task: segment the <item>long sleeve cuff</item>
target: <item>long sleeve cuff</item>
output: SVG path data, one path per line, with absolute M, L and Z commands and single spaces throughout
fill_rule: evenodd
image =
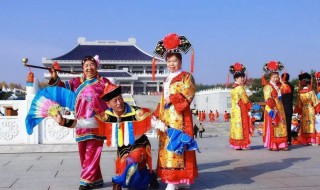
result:
M 77 124 L 76 122 L 75 128 L 98 128 L 98 126 L 96 120 L 93 118 L 88 118 L 86 119 L 77 119 Z

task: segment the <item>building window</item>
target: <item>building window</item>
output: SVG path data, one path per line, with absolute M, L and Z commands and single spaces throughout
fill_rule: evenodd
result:
M 104 64 L 102 64 L 101 67 L 101 69 L 116 69 L 116 65 Z
M 227 97 L 227 108 L 231 108 L 231 97 Z
M 143 74 L 143 67 L 139 67 L 135 66 L 133 67 L 132 68 L 132 73 L 137 74 Z

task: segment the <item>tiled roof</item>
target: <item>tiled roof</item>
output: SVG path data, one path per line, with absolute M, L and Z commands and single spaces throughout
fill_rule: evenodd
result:
M 69 52 L 61 56 L 51 59 L 54 60 L 81 60 L 87 55 L 92 55 L 90 56 L 99 55 L 100 60 L 119 60 L 140 61 L 151 61 L 152 57 L 143 52 L 133 45 L 83 45 L 79 44 L 73 49 Z

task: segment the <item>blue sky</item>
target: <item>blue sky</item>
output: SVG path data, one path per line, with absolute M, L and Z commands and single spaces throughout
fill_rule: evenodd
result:
M 57 0 L 53 1 L 33 0 L 24 1 L 18 0 L 0 0 L 1 7 L 0 16 L 0 44 L 1 70 L 0 81 L 19 83 L 24 86 L 28 69 L 22 66 L 21 58 L 26 57 L 30 58 L 28 63 L 41 66 L 41 57 L 51 58 L 59 56 L 69 51 L 76 46 L 78 37 L 85 37 L 87 41 L 104 40 L 111 40 L 126 41 L 131 37 L 136 38 L 138 46 L 149 54 L 153 52 L 156 42 L 169 33 L 174 32 L 180 35 L 185 35 L 193 44 L 195 51 L 195 71 L 194 75 L 197 83 L 209 84 L 226 83 L 229 66 L 235 62 L 240 62 L 246 66 L 250 77 L 257 78 L 261 76 L 263 64 L 270 60 L 278 60 L 283 62 L 287 71 L 295 78 L 301 71 L 320 70 L 320 0 L 270 0 L 266 1 L 252 0 L 206 0 L 201 1 L 189 0 L 180 1 L 164 0 L 159 1 L 143 0 L 107 0 Z M 183 69 L 190 71 L 190 53 L 184 56 Z M 44 81 L 43 70 L 33 70 L 38 80 Z

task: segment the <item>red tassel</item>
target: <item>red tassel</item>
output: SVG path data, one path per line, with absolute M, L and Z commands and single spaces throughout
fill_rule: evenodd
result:
M 265 86 L 267 84 L 264 74 L 263 74 L 261 79 L 262 85 L 263 86 Z
M 194 50 L 192 47 L 191 54 L 191 73 L 195 72 L 194 71 Z
M 285 81 L 287 74 L 286 70 L 284 70 L 284 74 L 282 78 L 280 79 L 283 81 Z
M 230 83 L 230 73 L 228 73 L 226 85 L 226 89 L 229 85 Z
M 155 77 L 156 67 L 156 60 L 153 56 L 152 63 L 152 80 L 155 81 Z

